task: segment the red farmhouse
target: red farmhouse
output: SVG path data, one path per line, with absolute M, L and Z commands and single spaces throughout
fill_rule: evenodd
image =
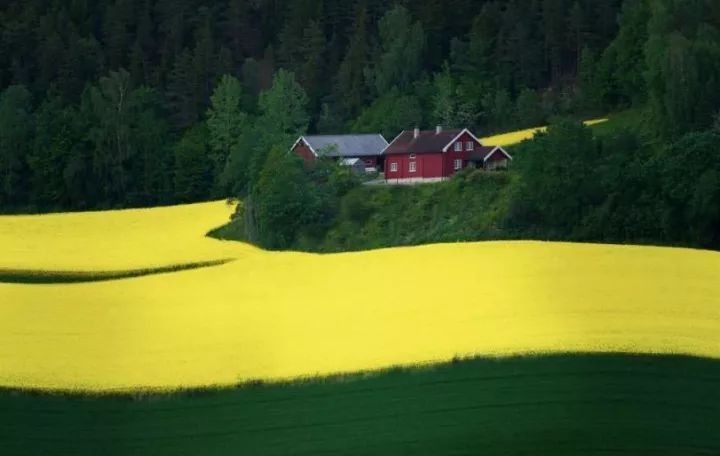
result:
M 448 179 L 457 172 L 467 167 L 473 167 L 491 170 L 498 169 L 506 169 L 512 157 L 500 146 L 483 146 L 478 138 L 467 129 L 461 130 L 445 130 L 438 126 L 436 130 L 424 131 L 417 129 L 413 131 L 404 131 L 393 140 L 383 152 L 385 160 L 385 179 L 390 183 L 434 182 Z

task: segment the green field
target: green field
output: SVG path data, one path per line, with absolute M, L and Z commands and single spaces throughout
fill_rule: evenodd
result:
M 402 370 L 290 384 L 245 386 L 237 389 L 150 396 L 80 396 L 11 391 L 0 392 L 0 455 L 53 454 L 121 455 L 220 454 L 253 455 L 399 454 L 456 455 L 720 455 L 720 361 L 687 357 L 612 355 L 566 355 L 495 360 L 483 359 L 457 362 L 426 369 Z

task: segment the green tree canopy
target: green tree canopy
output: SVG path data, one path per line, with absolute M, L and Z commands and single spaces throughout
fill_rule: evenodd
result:
M 243 97 L 241 83 L 237 78 L 225 74 L 220 80 L 211 97 L 211 105 L 207 113 L 207 122 L 209 133 L 209 141 L 211 148 L 211 158 L 214 164 L 214 175 L 218 176 L 224 169 L 231 152 L 239 145 L 242 132 L 247 126 L 248 119 L 246 113 L 242 111 L 241 101 Z

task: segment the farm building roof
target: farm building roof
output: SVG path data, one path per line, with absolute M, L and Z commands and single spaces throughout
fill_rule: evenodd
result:
M 413 154 L 438 152 L 442 150 L 465 130 L 460 129 L 452 129 L 448 130 L 443 130 L 438 133 L 436 130 L 428 130 L 420 131 L 416 139 L 413 130 L 405 130 L 388 146 L 384 153 L 389 155 L 411 153 Z
M 512 160 L 512 158 L 502 147 L 498 146 L 482 146 L 476 149 L 469 154 L 470 160 L 483 161 L 488 160 L 495 151 L 499 151 L 503 154 L 508 158 Z
M 323 155 L 329 157 L 355 157 L 376 156 L 381 154 L 388 144 L 384 137 L 379 134 L 361 134 L 357 135 L 326 135 L 304 136 L 297 141 L 304 141 L 316 155 Z

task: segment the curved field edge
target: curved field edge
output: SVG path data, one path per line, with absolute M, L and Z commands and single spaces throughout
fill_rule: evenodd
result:
M 498 366 L 542 362 L 549 361 L 563 363 L 567 360 L 599 359 L 604 360 L 634 360 L 641 363 L 645 361 L 662 359 L 686 362 L 703 362 L 720 365 L 720 357 L 703 356 L 687 353 L 612 351 L 561 351 L 559 352 L 525 352 L 494 355 L 480 354 L 456 356 L 451 359 L 393 365 L 379 368 L 311 375 L 306 375 L 278 378 L 256 378 L 244 379 L 234 383 L 169 387 L 133 387 L 107 388 L 100 390 L 66 387 L 57 388 L 32 386 L 12 386 L 0 385 L 0 395 L 21 395 L 78 398 L 108 398 L 137 400 L 141 401 L 148 399 L 156 400 L 221 394 L 234 391 L 275 388 L 294 388 L 310 386 L 368 381 L 389 376 L 406 375 L 410 376 L 423 375 L 430 375 L 434 372 L 443 372 L 464 366 Z M 482 373 L 495 377 L 491 370 Z M 720 383 L 720 370 L 716 379 Z
M 160 274 L 164 274 L 220 266 L 236 260 L 232 258 L 216 260 L 196 262 L 141 269 L 110 271 L 60 271 L 38 270 L 22 270 L 0 269 L 0 283 L 23 284 L 42 284 L 85 283 L 127 279 Z
M 720 361 L 695 357 L 580 353 L 542 356 L 462 360 L 419 369 L 394 369 L 371 373 L 277 384 L 252 384 L 217 390 L 190 390 L 174 394 L 120 394 L 110 395 L 50 394 L 12 390 L 0 391 L 0 435 L 4 454 L 96 454 L 99 447 L 109 454 L 237 454 L 260 455 L 303 454 L 546 454 L 561 455 L 620 454 L 707 455 L 720 453 L 720 441 L 716 431 L 720 423 Z
M 129 271 L 163 268 L 169 266 L 235 258 L 249 249 L 241 245 L 218 242 L 205 236 L 209 229 L 228 222 L 237 205 L 223 200 L 202 203 L 141 209 L 132 209 L 86 212 L 75 212 L 33 215 L 0 216 L 0 243 L 3 253 L 0 257 L 0 270 L 11 271 L 84 271 L 88 272 Z

